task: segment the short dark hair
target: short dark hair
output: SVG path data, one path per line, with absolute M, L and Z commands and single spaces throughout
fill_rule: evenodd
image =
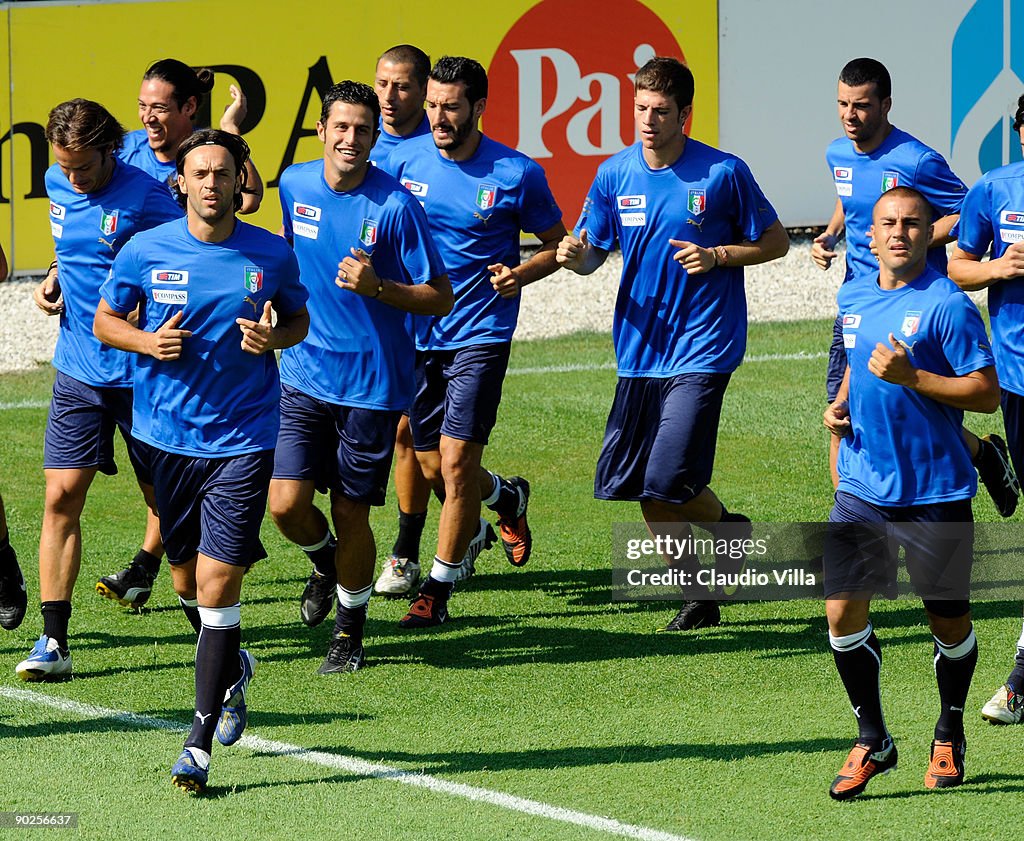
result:
M 930 225 L 933 221 L 935 216 L 934 211 L 930 203 L 923 193 L 912 187 L 900 185 L 892 188 L 882 193 L 872 210 L 872 218 L 874 215 L 874 208 L 883 200 L 888 197 L 905 198 L 909 198 L 917 200 L 925 209 L 926 222 Z
M 182 142 L 178 149 L 175 160 L 177 174 L 182 176 L 184 169 L 184 162 L 188 154 L 197 147 L 215 145 L 220 146 L 228 150 L 232 157 L 236 167 L 236 174 L 241 174 L 243 190 L 246 179 L 246 172 L 245 165 L 250 156 L 249 146 L 241 136 L 217 129 L 203 129 L 194 132 Z M 240 209 L 242 202 L 242 190 L 235 193 L 234 202 L 236 211 Z M 178 201 L 184 206 L 186 196 L 178 189 Z
M 1019 132 L 1021 127 L 1024 126 L 1024 94 L 1022 94 L 1017 103 L 1017 108 L 1014 119 L 1013 128 L 1015 132 Z
M 77 98 L 59 104 L 50 111 L 45 131 L 45 137 L 51 145 L 55 144 L 71 151 L 81 151 L 97 149 L 115 152 L 122 147 L 125 130 L 117 120 L 98 102 Z
M 332 105 L 336 102 L 365 106 L 372 111 L 372 129 L 377 131 L 380 114 L 380 103 L 377 95 L 373 88 L 363 83 L 350 80 L 346 80 L 334 84 L 329 88 L 323 98 L 320 122 L 326 125 Z
M 214 87 L 214 72 L 208 68 L 195 69 L 177 59 L 165 58 L 150 65 L 143 77 L 143 81 L 158 79 L 172 86 L 172 95 L 180 110 L 190 97 L 196 98 L 197 110 L 205 95 Z
M 646 62 L 637 72 L 634 78 L 634 88 L 636 92 L 643 90 L 664 94 L 673 98 L 680 110 L 692 104 L 695 88 L 694 77 L 687 65 L 675 58 L 658 56 Z
M 880 100 L 891 97 L 892 86 L 890 74 L 885 66 L 877 60 L 872 58 L 863 57 L 850 60 L 842 69 L 838 81 L 851 87 L 857 87 L 867 84 L 874 84 Z
M 463 84 L 466 89 L 466 96 L 471 106 L 488 95 L 488 80 L 486 72 L 480 63 L 470 58 L 454 56 L 443 56 L 434 65 L 429 74 L 429 79 L 442 84 Z
M 421 88 L 425 87 L 431 68 L 429 56 L 422 50 L 415 46 L 407 44 L 400 44 L 392 47 L 383 53 L 377 62 L 385 61 L 396 64 L 410 65 L 412 69 L 412 76 Z

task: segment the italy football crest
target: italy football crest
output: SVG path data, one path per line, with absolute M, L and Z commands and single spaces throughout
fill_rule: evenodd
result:
M 116 232 L 117 229 L 119 210 L 107 211 L 101 209 L 101 217 L 100 224 L 101 230 L 104 236 L 110 236 Z
M 262 267 L 254 266 L 244 266 L 244 286 L 250 293 L 255 294 L 261 291 L 263 283 L 263 275 L 264 271 Z
M 688 192 L 687 208 L 692 215 L 698 216 L 704 213 L 706 209 L 706 192 L 702 189 L 690 189 Z
M 377 222 L 373 220 L 363 219 L 359 238 L 361 243 L 368 248 L 372 247 L 376 243 L 377 237 Z
M 494 207 L 496 200 L 497 188 L 491 185 L 481 184 L 478 188 L 476 199 L 476 203 L 479 209 L 485 211 Z

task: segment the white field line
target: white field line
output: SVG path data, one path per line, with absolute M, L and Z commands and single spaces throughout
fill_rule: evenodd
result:
M 591 814 L 564 808 L 479 787 L 449 781 L 433 776 L 343 755 L 309 750 L 298 745 L 264 739 L 253 735 L 244 735 L 237 744 L 254 751 L 285 757 L 310 764 L 343 771 L 357 776 L 373 778 L 426 789 L 435 792 L 495 806 L 512 811 L 588 828 L 612 835 L 646 841 L 694 841 L 688 838 Z M 0 696 L 18 702 L 48 707 L 86 719 L 106 718 L 137 727 L 185 733 L 187 728 L 179 723 L 129 712 L 90 705 L 58 697 L 43 695 L 34 691 L 0 686 Z
M 615 370 L 616 366 L 613 362 L 594 364 L 571 364 L 507 369 L 507 375 L 532 375 L 598 371 L 603 370 Z M 827 357 L 827 352 L 798 352 L 789 354 L 775 354 L 753 355 L 745 357 L 744 363 L 816 360 Z M 43 401 L 30 401 L 0 402 L 0 411 L 23 409 L 37 409 L 48 408 L 49 400 Z

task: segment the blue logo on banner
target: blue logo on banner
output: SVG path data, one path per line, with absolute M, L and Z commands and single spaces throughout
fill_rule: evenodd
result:
M 1020 137 L 1013 131 L 1012 124 L 1018 98 L 1024 90 L 1024 39 L 1013 37 L 1012 21 L 1024 27 L 1024 0 L 976 0 L 958 27 L 952 43 L 951 157 L 959 161 L 977 163 L 978 173 L 957 171 L 969 185 L 981 174 L 1004 164 L 1021 160 Z

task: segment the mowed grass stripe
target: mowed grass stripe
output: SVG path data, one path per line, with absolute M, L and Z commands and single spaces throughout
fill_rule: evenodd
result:
M 522 375 L 534 375 L 615 370 L 616 366 L 614 362 L 605 363 L 588 363 L 542 366 L 514 368 L 507 371 L 507 376 Z M 798 352 L 786 354 L 766 354 L 745 356 L 744 363 L 755 363 L 788 361 L 819 360 L 827 357 L 827 352 Z M 26 409 L 44 409 L 49 407 L 49 400 L 19 400 L 21 401 L 0 402 L 0 411 L 6 411 Z
M 270 754 L 361 776 L 422 788 L 438 793 L 496 806 L 504 809 L 599 831 L 612 835 L 646 841 L 694 841 L 689 838 L 586 813 L 479 787 L 449 781 L 430 775 L 412 772 L 380 763 L 373 763 L 353 757 L 306 749 L 298 745 L 266 739 L 250 734 L 242 737 L 237 744 L 254 752 Z M 140 715 L 126 711 L 100 707 L 22 689 L 0 686 L 0 696 L 18 702 L 49 707 L 84 719 L 107 719 L 137 727 L 186 733 L 187 728 L 170 720 Z

